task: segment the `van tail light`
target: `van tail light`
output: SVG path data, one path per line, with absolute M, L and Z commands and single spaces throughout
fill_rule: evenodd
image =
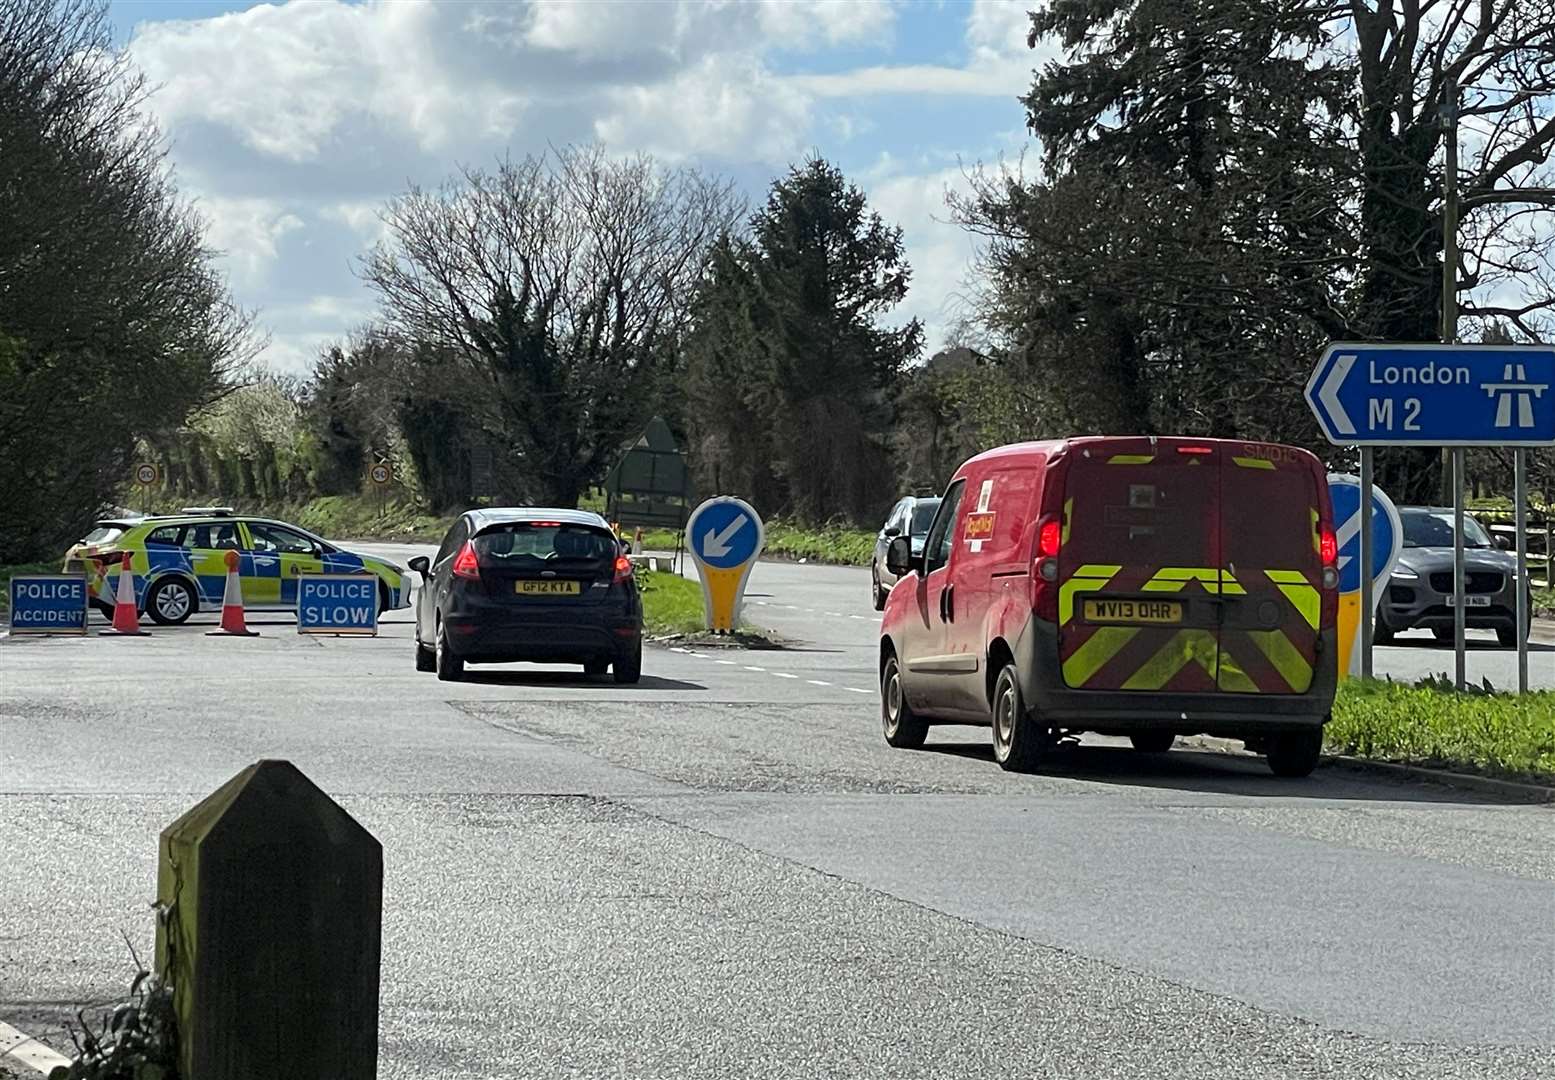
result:
M 456 577 L 472 580 L 480 580 L 478 559 L 472 541 L 466 541 L 458 553 L 452 566 L 452 574 Z
M 1204 446 L 1181 446 L 1176 449 L 1179 454 L 1190 455 L 1207 455 L 1213 453 L 1213 448 Z
M 614 569 L 613 584 L 620 584 L 628 580 L 632 577 L 634 566 L 630 558 L 622 554 L 617 556 L 614 563 Z
M 1038 525 L 1032 601 L 1034 615 L 1047 621 L 1056 621 L 1059 571 L 1059 556 L 1064 538 L 1061 503 L 1058 512 L 1045 515 Z M 1047 481 L 1047 485 L 1056 485 L 1051 476 Z
M 1319 547 L 1322 562 L 1325 567 L 1337 567 L 1337 539 L 1334 531 L 1330 526 L 1326 526 L 1321 530 Z
M 1040 558 L 1054 558 L 1059 554 L 1062 536 L 1062 522 L 1056 518 L 1051 518 L 1042 523 L 1039 531 L 1038 548 L 1038 554 Z

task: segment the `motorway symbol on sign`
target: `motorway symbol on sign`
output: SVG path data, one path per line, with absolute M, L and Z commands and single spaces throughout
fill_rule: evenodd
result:
M 157 466 L 151 463 L 142 463 L 136 466 L 134 475 L 137 483 L 143 486 L 150 486 L 156 483 L 159 473 Z
M 378 580 L 374 574 L 336 574 L 332 575 L 303 575 L 298 578 L 297 605 L 297 625 L 300 634 L 326 634 L 375 635 L 377 630 Z
M 1339 445 L 1469 445 L 1538 446 L 1555 444 L 1555 347 L 1534 346 L 1345 343 L 1329 345 L 1309 378 L 1305 396 L 1328 440 Z
M 1338 549 L 1339 589 L 1341 593 L 1355 593 L 1361 590 L 1360 546 L 1362 519 L 1360 513 L 1361 487 L 1359 478 L 1351 475 L 1332 475 L 1328 477 L 1333 508 L 1333 518 Z M 1396 508 L 1389 497 L 1378 486 L 1372 488 L 1372 543 L 1371 562 L 1374 585 L 1379 591 L 1386 583 L 1402 549 L 1402 525 Z
M 756 511 L 741 499 L 724 496 L 708 500 L 696 508 L 689 517 L 686 531 L 703 586 L 706 619 L 709 629 L 731 631 L 737 627 L 741 599 L 750 571 L 764 545 L 764 527 Z
M 52 634 L 86 635 L 87 631 L 87 609 L 88 591 L 85 575 L 17 575 L 10 578 L 10 631 L 13 635 Z

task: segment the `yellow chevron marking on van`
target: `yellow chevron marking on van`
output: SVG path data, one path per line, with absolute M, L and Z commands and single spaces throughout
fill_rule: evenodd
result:
M 1116 454 L 1108 457 L 1107 464 L 1112 465 L 1141 465 L 1150 464 L 1155 460 L 1155 456 L 1150 454 Z
M 1067 545 L 1069 541 L 1074 498 L 1070 497 L 1065 501 L 1063 509 L 1063 517 L 1061 535 L 1061 547 Z
M 1251 469 L 1276 470 L 1276 466 L 1274 462 L 1268 459 L 1233 456 L 1232 461 L 1238 466 Z
M 1304 694 L 1310 687 L 1313 673 L 1311 665 L 1281 630 L 1276 629 L 1268 631 L 1246 631 L 1247 635 L 1259 648 L 1294 692 Z
M 1315 630 L 1319 627 L 1321 611 L 1321 598 L 1318 590 L 1309 584 L 1300 571 L 1266 570 L 1265 573 L 1292 605 L 1302 616 L 1309 626 Z
M 1157 690 L 1165 686 L 1190 662 L 1196 662 L 1214 679 L 1216 671 L 1218 648 L 1214 634 L 1206 630 L 1186 629 L 1173 634 L 1150 659 L 1140 666 L 1122 685 L 1123 690 Z
M 1099 627 L 1075 653 L 1063 661 L 1062 667 L 1065 684 L 1071 687 L 1083 687 L 1102 667 L 1137 635 L 1139 628 L 1113 627 Z
M 1219 668 L 1216 678 L 1218 687 L 1223 690 L 1241 693 L 1260 693 L 1260 689 L 1241 667 L 1230 653 L 1222 649 L 1219 653 Z
M 1101 590 L 1121 569 L 1121 565 L 1111 564 L 1087 564 L 1079 567 L 1071 578 L 1065 581 L 1060 588 L 1059 603 L 1059 625 L 1063 626 L 1072 620 L 1074 612 L 1074 598 L 1077 593 Z

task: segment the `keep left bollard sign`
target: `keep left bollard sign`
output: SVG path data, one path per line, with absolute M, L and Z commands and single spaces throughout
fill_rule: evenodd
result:
M 335 575 L 304 575 L 298 578 L 297 624 L 299 633 L 374 636 L 377 630 L 378 578 L 369 574 L 339 574 Z
M 87 631 L 88 590 L 85 575 L 17 575 L 10 578 L 10 632 L 14 635 L 85 635 Z

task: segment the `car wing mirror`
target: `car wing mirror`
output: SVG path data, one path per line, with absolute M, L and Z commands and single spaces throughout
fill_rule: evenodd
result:
M 429 576 L 430 572 L 430 564 L 429 559 L 425 556 L 415 556 L 408 560 L 407 565 L 409 569 L 425 577 Z
M 900 577 L 911 571 L 921 570 L 923 563 L 922 557 L 913 555 L 909 538 L 904 536 L 897 536 L 891 540 L 886 553 L 886 564 L 892 574 Z
M 894 538 L 901 535 L 902 531 L 900 527 L 896 525 L 889 525 L 883 529 L 882 534 L 888 538 Z
M 1513 545 L 1511 539 L 1503 535 L 1498 535 L 1494 538 L 1495 546 L 1501 550 L 1508 551 L 1512 549 Z

